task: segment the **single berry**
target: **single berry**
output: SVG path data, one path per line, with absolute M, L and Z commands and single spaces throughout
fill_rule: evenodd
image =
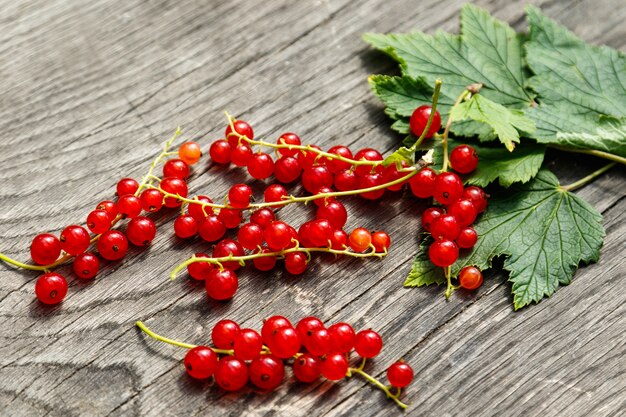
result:
M 138 189 L 139 185 L 137 181 L 131 178 L 122 178 L 117 184 L 116 188 L 117 196 L 120 197 L 127 195 L 134 195 Z
M 174 223 L 174 229 L 176 236 L 183 239 L 190 238 L 194 236 L 198 233 L 199 225 L 197 220 L 192 216 L 188 214 L 184 214 L 177 217 Z
M 270 317 L 264 321 L 261 332 L 263 342 L 267 345 L 271 344 L 272 336 L 275 331 L 281 328 L 288 327 L 293 327 L 290 321 L 286 317 L 278 315 Z
M 44 304 L 53 305 L 60 303 L 67 294 L 68 286 L 66 279 L 60 274 L 52 272 L 48 272 L 38 278 L 35 285 L 35 292 L 38 299 Z
M 386 232 L 382 231 L 373 232 L 371 240 L 377 253 L 381 253 L 385 252 L 389 249 L 391 242 L 391 238 Z
M 98 257 L 92 253 L 88 252 L 83 252 L 75 257 L 73 264 L 73 270 L 76 276 L 81 279 L 90 279 L 96 276 L 100 266 L 100 263 Z
M 179 178 L 171 177 L 165 177 L 160 183 L 160 188 L 164 191 L 168 193 L 182 197 L 187 197 L 188 193 L 188 189 L 187 185 L 185 181 Z M 169 208 L 178 207 L 183 203 L 175 198 L 170 197 L 166 197 L 164 201 L 164 205 Z
M 358 177 L 353 170 L 348 169 L 338 172 L 334 177 L 334 185 L 337 190 L 342 191 L 350 191 L 355 190 L 358 186 Z
M 433 196 L 437 174 L 432 169 L 428 168 L 423 168 L 415 175 L 409 180 L 410 189 L 415 196 L 419 198 L 428 198 Z
M 276 161 L 274 167 L 274 175 L 279 182 L 287 184 L 292 182 L 298 179 L 302 173 L 302 169 L 299 161 L 295 157 L 289 156 L 283 156 Z
M 246 208 L 250 204 L 250 200 L 253 193 L 251 187 L 245 184 L 234 184 L 230 189 L 228 193 L 228 198 L 231 206 L 238 208 Z
M 314 194 L 322 187 L 331 187 L 333 184 L 333 175 L 327 167 L 323 165 L 314 165 L 304 169 L 302 175 L 302 184 L 307 191 Z
M 370 161 L 374 162 L 383 160 L 382 154 L 378 151 L 374 149 L 370 148 L 360 149 L 354 156 L 355 161 Z M 382 163 L 375 166 L 367 164 L 365 165 L 357 165 L 355 169 L 355 173 L 359 176 L 367 175 L 373 172 L 381 173 L 383 169 Z
M 331 225 L 334 229 L 341 229 L 346 224 L 348 216 L 346 208 L 343 204 L 337 201 L 331 201 L 324 206 L 319 208 L 317 211 L 316 216 L 317 219 L 325 219 L 329 221 Z
M 103 210 L 95 210 L 90 212 L 87 218 L 87 226 L 92 233 L 96 234 L 100 234 L 110 229 L 111 224 L 111 220 L 107 212 Z
M 331 342 L 331 352 L 336 353 L 347 353 L 353 349 L 356 341 L 356 335 L 354 330 L 350 324 L 341 322 L 343 323 L 337 323 L 329 327 L 328 330 Z
M 309 221 L 302 224 L 301 225 L 298 231 L 298 239 L 300 246 L 307 248 L 312 248 L 317 246 L 311 238 L 311 232 L 313 225 L 313 221 Z
M 432 224 L 434 220 L 442 216 L 445 212 L 441 208 L 437 207 L 429 207 L 424 211 L 422 215 L 422 219 L 421 223 L 424 230 L 430 232 Z
M 292 237 L 290 232 L 289 227 L 285 222 L 279 221 L 274 221 L 264 229 L 264 236 L 269 248 L 274 251 L 279 251 L 284 249 L 288 247 L 291 242 Z
M 254 139 L 254 133 L 251 125 L 246 122 L 242 120 L 234 120 L 231 127 L 230 123 L 225 130 L 225 137 L 229 144 L 234 147 L 238 144 L 240 140 L 240 136 L 244 136 L 250 139 Z
M 311 244 L 315 247 L 325 247 L 329 245 L 329 242 L 335 229 L 334 229 L 329 220 L 323 219 L 318 219 L 310 222 L 310 228 L 308 232 L 308 238 Z
M 344 161 L 338 159 L 327 157 L 326 160 L 326 164 L 332 173 L 335 174 L 341 171 L 346 170 L 351 168 L 352 166 L 350 162 Z M 354 157 L 351 151 L 348 147 L 339 145 L 340 146 L 334 146 L 328 150 L 327 154 L 328 153 L 342 157 L 353 161 Z
M 456 217 L 460 226 L 468 226 L 472 224 L 477 217 L 478 213 L 474 204 L 471 200 L 463 199 L 459 199 L 452 203 L 447 207 L 447 212 L 451 215 Z
M 456 174 L 449 172 L 443 172 L 437 176 L 433 193 L 433 197 L 440 203 L 446 205 L 450 204 L 459 199 L 463 192 L 463 185 L 461 180 Z
M 473 266 L 467 266 L 460 270 L 459 277 L 459 283 L 462 288 L 469 290 L 474 290 L 481 286 L 483 281 L 483 277 L 481 271 L 477 267 Z
M 97 241 L 97 248 L 99 253 L 104 259 L 112 261 L 120 259 L 124 257 L 128 249 L 128 241 L 125 235 L 119 231 L 115 230 L 110 230 L 103 233 Z
M 352 250 L 359 253 L 364 252 L 370 247 L 372 237 L 370 232 L 364 228 L 355 228 L 349 236 L 349 244 Z
M 452 240 L 456 239 L 459 234 L 460 230 L 460 226 L 456 217 L 450 214 L 445 214 L 440 216 L 433 220 L 430 228 L 430 232 L 434 239 L 439 239 Z
M 461 198 L 469 200 L 473 202 L 478 212 L 479 213 L 483 212 L 487 206 L 487 196 L 482 188 L 474 186 L 470 186 L 465 188 Z
M 213 209 L 209 206 L 206 206 L 201 203 L 214 203 L 209 197 L 205 196 L 197 196 L 193 199 L 198 203 L 189 203 L 187 207 L 188 214 L 190 215 L 200 222 L 210 215 L 214 213 Z
M 234 340 L 233 348 L 234 350 L 234 356 L 242 360 L 251 360 L 259 356 L 263 345 L 262 336 L 253 329 L 245 328 L 239 331 Z
M 264 229 L 277 219 L 273 211 L 267 208 L 262 208 L 253 212 L 250 217 L 250 222 L 257 224 L 263 229 Z
M 242 246 L 238 241 L 230 239 L 222 239 L 214 248 L 212 254 L 212 258 L 225 258 L 231 255 L 235 257 L 239 257 L 244 255 L 244 250 Z M 224 261 L 220 263 L 222 263 L 223 267 L 234 271 L 240 268 L 240 265 L 238 261 Z
M 309 316 L 300 320 L 296 326 L 296 330 L 301 340 L 304 344 L 308 340 L 314 331 L 325 328 L 324 324 L 320 319 L 316 317 Z
M 272 270 L 275 266 L 277 261 L 275 256 L 264 256 L 253 259 L 253 264 L 255 268 L 261 271 L 268 271 Z M 254 252 L 254 254 L 262 253 L 260 254 L 269 253 L 273 253 L 270 249 L 265 246 L 260 250 L 257 248 Z
M 383 182 L 383 178 L 382 174 L 378 173 L 367 173 L 359 176 L 358 181 L 358 189 L 365 189 L 382 186 Z M 381 198 L 385 192 L 385 188 L 381 188 L 379 189 L 360 193 L 359 195 L 364 198 L 371 200 L 375 200 Z
M 312 354 L 316 356 L 323 356 L 327 354 L 331 351 L 331 343 L 332 343 L 330 334 L 327 329 L 322 328 L 313 331 L 310 336 L 306 339 L 304 344 L 308 351 Z
M 163 204 L 164 196 L 159 190 L 151 188 L 143 191 L 140 195 L 140 199 L 143 210 L 147 212 L 157 212 L 162 208 Z
M 331 202 L 335 202 L 336 201 L 335 197 L 331 196 L 330 197 L 326 196 L 323 196 L 323 197 L 313 200 L 314 204 L 319 207 L 322 207 Z M 326 194 L 332 193 L 333 189 L 329 187 L 321 187 L 316 191 L 315 195 Z
M 292 327 L 283 327 L 275 330 L 270 337 L 270 341 L 266 343 L 274 355 L 280 358 L 287 359 L 292 357 L 301 349 L 301 343 L 300 338 L 296 330 Z
M 294 133 L 283 133 L 276 142 L 280 145 L 284 145 L 301 146 L 301 141 L 299 136 Z M 298 153 L 298 149 L 280 148 L 279 147 L 278 151 L 282 156 L 286 156 L 293 157 Z
M 189 274 L 193 279 L 201 281 L 206 279 L 214 268 L 212 264 L 207 262 L 195 262 L 187 265 L 187 270 Z M 196 253 L 195 256 L 197 258 L 210 258 L 208 254 L 202 253 Z
M 248 172 L 252 177 L 259 180 L 268 178 L 273 174 L 274 170 L 274 162 L 269 154 L 261 152 L 252 155 L 249 161 L 247 166 Z
M 156 227 L 154 222 L 150 219 L 146 217 L 141 216 L 133 219 L 127 225 L 126 233 L 129 241 L 136 246 L 146 246 L 150 244 L 156 235 Z
M 307 145 L 311 149 L 304 150 L 300 150 L 297 155 L 297 158 L 302 168 L 305 169 L 314 165 L 325 165 L 325 158 L 319 158 L 319 153 L 314 151 L 321 151 L 320 147 L 316 145 Z
M 272 390 L 279 386 L 284 378 L 285 373 L 283 361 L 275 356 L 270 354 L 264 354 L 252 360 L 249 367 L 250 381 L 256 386 L 264 390 Z
M 285 267 L 287 271 L 291 274 L 296 275 L 302 274 L 306 270 L 307 264 L 307 256 L 302 252 L 289 252 L 285 257 Z
M 378 355 L 382 349 L 383 341 L 380 335 L 376 332 L 370 329 L 368 330 L 364 330 L 357 333 L 355 341 L 355 350 L 361 357 L 366 358 L 372 358 Z
M 332 381 L 336 381 L 341 379 L 345 377 L 348 371 L 348 361 L 345 355 L 336 353 L 328 355 L 322 359 L 321 367 L 320 370 L 322 375 L 327 379 Z
M 283 185 L 277 184 L 272 184 L 265 189 L 264 194 L 264 201 L 268 203 L 278 202 L 283 200 L 283 197 L 286 197 L 288 195 L 287 191 Z M 280 205 L 276 205 L 275 207 L 280 207 Z
M 211 336 L 213 343 L 217 348 L 222 349 L 232 349 L 233 347 L 235 337 L 239 333 L 240 329 L 239 325 L 235 322 L 231 320 L 221 320 L 212 328 Z
M 198 228 L 198 232 L 203 240 L 210 242 L 214 242 L 219 240 L 225 235 L 226 229 L 224 224 L 221 219 L 214 215 L 211 215 L 199 223 Z
M 247 166 L 251 159 L 253 154 L 251 147 L 245 144 L 241 144 L 232 148 L 230 156 L 231 162 L 235 165 L 240 167 Z
M 69 254 L 74 256 L 84 252 L 90 246 L 90 236 L 86 229 L 81 226 L 76 225 L 72 225 L 65 228 L 62 232 L 59 239 L 62 250 Z
M 335 230 L 332 235 L 330 239 L 331 244 L 331 248 L 335 250 L 342 250 L 346 249 L 348 241 L 348 237 L 347 233 L 343 230 Z
M 202 155 L 200 147 L 196 142 L 190 142 L 186 142 L 181 145 L 178 152 L 179 158 L 183 161 L 189 165 L 193 165 L 199 161 Z
M 214 375 L 215 381 L 219 387 L 227 391 L 236 391 L 241 389 L 247 384 L 249 373 L 248 368 L 245 362 L 232 356 L 224 356 L 219 361 Z
M 43 265 L 47 265 L 52 263 L 58 259 L 61 251 L 61 242 L 55 235 L 45 233 L 47 234 L 38 234 L 32 241 L 30 249 L 31 257 L 36 264 Z
M 478 156 L 475 150 L 471 146 L 467 145 L 459 145 L 452 150 L 450 154 L 450 164 L 452 168 L 456 171 L 460 173 L 465 174 L 469 173 L 475 170 L 478 164 L 479 160 Z
M 477 243 L 478 237 L 477 233 L 472 227 L 466 227 L 461 229 L 459 234 L 455 241 L 460 248 L 468 249 L 473 247 Z
M 296 379 L 301 382 L 309 383 L 314 381 L 320 376 L 321 372 L 321 360 L 310 354 L 306 353 L 301 355 L 294 361 L 293 366 L 293 372 Z
M 218 214 L 218 218 L 223 222 L 224 226 L 228 229 L 236 228 L 243 221 L 243 217 L 241 209 L 221 208 Z
M 419 107 L 413 112 L 409 121 L 411 131 L 415 136 L 420 137 L 424 131 L 432 111 L 432 107 L 428 105 L 424 105 Z M 436 111 L 430 126 L 424 138 L 430 138 L 434 136 L 441 127 L 441 117 L 438 111 Z
M 402 361 L 400 361 L 391 365 L 387 370 L 387 378 L 390 384 L 394 387 L 399 388 L 403 388 L 407 386 L 412 382 L 414 375 L 413 369 L 409 365 Z
M 186 179 L 190 173 L 189 165 L 181 159 L 169 159 L 163 166 L 163 177 L 174 177 L 182 179 Z
M 137 217 L 141 213 L 142 209 L 142 205 L 141 200 L 137 197 L 133 195 L 125 195 L 120 197 L 117 204 L 119 211 L 123 218 L 129 218 L 131 219 Z
M 446 267 L 452 265 L 458 258 L 459 251 L 457 245 L 453 242 L 449 240 L 436 240 L 429 248 L 429 257 L 432 263 L 440 267 Z
M 195 379 L 206 379 L 212 376 L 217 368 L 218 358 L 217 354 L 210 348 L 205 346 L 197 346 L 187 351 L 184 360 L 184 365 L 188 375 Z
M 106 200 L 101 202 L 96 206 L 96 210 L 104 210 L 109 215 L 110 221 L 112 221 L 117 217 L 118 213 L 118 211 L 117 206 L 115 202 L 108 200 Z
M 237 235 L 237 239 L 244 248 L 250 250 L 254 250 L 263 243 L 264 237 L 263 229 L 257 224 L 253 223 L 247 223 L 242 226 L 239 230 Z
M 397 164 L 392 164 L 387 166 L 383 172 L 383 183 L 387 184 L 400 179 L 408 175 L 408 173 L 399 171 Z M 406 180 L 394 185 L 386 187 L 391 191 L 398 191 L 402 189 L 403 185 L 407 183 L 410 180 Z M 401 162 L 402 168 L 406 168 L 410 165 L 404 161 Z
M 205 280 L 205 289 L 209 297 L 215 300 L 226 300 L 232 298 L 236 292 L 238 287 L 238 279 L 236 275 L 232 270 L 226 269 L 220 271 L 219 268 L 212 268 Z
M 231 160 L 231 152 L 232 146 L 225 140 L 218 140 L 213 142 L 209 150 L 209 154 L 211 159 L 215 162 L 221 164 L 228 164 Z

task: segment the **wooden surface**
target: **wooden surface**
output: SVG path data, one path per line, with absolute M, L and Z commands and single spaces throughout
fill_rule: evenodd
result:
M 389 230 L 393 239 L 392 253 L 383 261 L 338 260 L 318 256 L 304 277 L 294 278 L 279 270 L 261 275 L 250 269 L 240 274 L 240 289 L 232 303 L 208 302 L 202 288 L 183 277 L 172 283 L 166 277 L 173 266 L 207 245 L 200 241 L 184 243 L 174 238 L 169 213 L 157 216 L 160 233 L 150 249 L 132 251 L 122 263 L 108 263 L 92 283 L 71 282 L 69 296 L 59 307 L 43 308 L 32 294 L 36 273 L 0 266 L 0 415 L 182 415 L 239 416 L 399 415 L 399 410 L 378 391 L 359 379 L 303 385 L 288 381 L 276 392 L 264 394 L 251 390 L 228 395 L 208 383 L 196 383 L 187 378 L 180 363 L 185 351 L 147 339 L 132 326 L 135 320 L 144 319 L 155 331 L 193 343 L 206 343 L 211 325 L 227 317 L 259 329 L 263 317 L 282 313 L 294 320 L 313 313 L 330 322 L 342 320 L 380 330 L 386 342 L 382 355 L 366 368 L 377 375 L 400 356 L 412 364 L 418 376 L 405 397 L 411 404 L 408 415 L 510 415 L 597 416 L 626 414 L 626 294 L 624 290 L 625 170 L 619 167 L 577 192 L 603 213 L 607 236 L 600 263 L 579 270 L 572 284 L 537 305 L 513 313 L 509 285 L 501 273 L 490 273 L 477 295 L 457 293 L 446 303 L 441 288 L 407 289 L 401 287 L 417 247 L 418 215 L 425 205 L 411 198 L 391 197 L 375 204 L 349 198 L 349 225 Z M 160 145 L 180 124 L 186 139 L 198 139 L 205 148 L 223 133 L 225 109 L 253 123 L 257 133 L 273 139 L 283 130 L 297 131 L 305 141 L 326 147 L 341 143 L 357 148 L 372 146 L 387 152 L 399 144 L 379 104 L 368 89 L 366 78 L 371 73 L 391 72 L 394 64 L 359 39 L 365 31 L 457 30 L 460 1 L 236 1 L 121 0 L 67 1 L 3 1 L 0 22 L 0 222 L 1 250 L 20 259 L 27 259 L 30 240 L 38 232 L 58 232 L 66 225 L 82 221 L 96 203 L 113 195 L 115 181 L 123 176 L 141 177 Z M 587 41 L 626 48 L 626 7 L 623 0 L 566 1 L 540 0 L 534 2 Z M 190 190 L 219 199 L 232 183 L 250 180 L 242 169 L 223 170 L 204 161 L 195 169 Z M 519 29 L 525 28 L 522 1 L 493 0 L 476 2 Z M 601 164 L 591 158 L 561 157 L 550 165 L 568 183 Z M 282 218 L 297 225 L 312 216 L 312 208 L 291 207 L 280 212 Z M 257 192 L 264 183 L 254 182 Z

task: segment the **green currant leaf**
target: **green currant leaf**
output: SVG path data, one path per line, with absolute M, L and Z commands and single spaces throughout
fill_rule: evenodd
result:
M 409 148 L 401 147 L 384 159 L 382 164 L 386 167 L 395 163 L 400 166 L 403 161 L 408 163 L 411 166 L 415 164 L 415 151 L 411 151 Z
M 447 282 L 442 268 L 437 267 L 429 260 L 428 249 L 432 240 L 429 235 L 425 233 L 422 238 L 418 249 L 418 253 L 415 258 L 412 265 L 411 270 L 404 283 L 404 287 L 417 287 L 426 286 L 434 284 L 441 285 Z
M 603 46 L 599 47 L 587 44 L 566 29 L 544 15 L 536 7 L 528 7 L 527 12 L 530 30 L 530 38 L 526 44 L 528 64 L 535 74 L 529 81 L 529 86 L 539 94 L 540 105 L 528 110 L 528 115 L 535 121 L 537 128 L 536 137 L 538 141 L 569 148 L 594 149 L 626 157 L 626 142 L 624 132 L 624 118 L 626 118 L 626 57 L 622 52 Z M 612 116 L 612 122 L 607 123 L 604 116 Z M 621 122 L 614 121 L 621 118 Z

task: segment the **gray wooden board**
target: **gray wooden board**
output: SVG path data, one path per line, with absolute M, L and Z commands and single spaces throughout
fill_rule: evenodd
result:
M 249 389 L 228 395 L 210 384 L 190 381 L 180 363 L 185 351 L 144 338 L 132 325 L 141 318 L 160 333 L 194 343 L 206 343 L 213 323 L 227 317 L 258 329 L 264 317 L 282 313 L 295 320 L 312 313 L 329 322 L 343 321 L 379 330 L 386 341 L 383 353 L 366 368 L 381 377 L 386 367 L 401 357 L 412 364 L 418 376 L 404 397 L 411 405 L 409 415 L 622 415 L 626 413 L 626 293 L 623 289 L 625 184 L 624 169 L 618 167 L 577 193 L 603 212 L 607 236 L 600 263 L 579 269 L 572 284 L 535 306 L 513 313 L 505 275 L 491 272 L 477 294 L 457 293 L 446 303 L 441 288 L 406 289 L 401 286 L 417 247 L 417 228 L 424 203 L 397 195 L 373 204 L 348 198 L 349 226 L 389 230 L 393 240 L 392 252 L 384 261 L 316 257 L 305 276 L 294 278 L 278 270 L 262 274 L 249 269 L 240 274 L 240 290 L 230 303 L 208 302 L 202 288 L 184 277 L 169 283 L 167 276 L 172 267 L 196 251 L 208 249 L 202 241 L 182 242 L 174 238 L 169 213 L 156 216 L 160 233 L 149 250 L 133 250 L 122 263 L 107 263 L 93 283 L 71 282 L 68 298 L 56 308 L 43 308 L 32 294 L 36 273 L 0 266 L 0 415 L 184 415 L 239 416 L 396 415 L 401 413 L 382 394 L 358 378 L 336 383 L 297 384 L 290 379 L 272 394 Z M 225 109 L 252 122 L 259 135 L 274 138 L 283 130 L 297 131 L 305 141 L 325 147 L 340 143 L 356 148 L 371 146 L 389 152 L 400 139 L 390 131 L 380 104 L 369 92 L 366 79 L 370 73 L 392 72 L 395 65 L 363 43 L 359 36 L 365 31 L 457 30 L 460 1 L 211 1 L 3 1 L 0 22 L 0 248 L 9 255 L 27 260 L 29 242 L 37 232 L 58 232 L 66 225 L 82 221 L 96 203 L 112 196 L 117 178 L 142 175 L 161 144 L 179 124 L 184 128 L 184 139 L 198 139 L 205 148 L 223 133 Z M 626 8 L 623 0 L 581 1 L 540 0 L 534 2 L 586 40 L 626 48 Z M 243 170 L 218 168 L 204 161 L 194 168 L 191 192 L 220 198 L 233 182 L 250 181 Z M 550 165 L 566 183 L 601 165 L 590 158 L 549 154 Z M 501 0 L 476 2 L 521 30 L 525 27 L 522 2 Z M 311 207 L 288 207 L 279 216 L 297 225 L 312 215 Z M 257 193 L 264 183 L 254 181 Z

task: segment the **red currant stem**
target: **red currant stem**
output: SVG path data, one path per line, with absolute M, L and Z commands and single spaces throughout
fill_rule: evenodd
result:
M 431 105 L 431 111 L 429 117 L 425 126 L 421 134 L 413 145 L 411 146 L 410 151 L 415 152 L 421 144 L 425 138 L 428 132 L 436 114 L 437 106 L 441 88 L 443 82 L 438 78 L 435 82 Z
M 461 94 L 460 94 L 451 108 L 449 112 L 445 128 L 442 137 L 443 156 L 442 173 L 447 171 L 449 161 L 448 156 L 448 137 L 450 128 L 452 123 L 452 119 L 451 115 L 454 109 L 470 94 L 470 90 L 471 86 L 465 88 Z
M 446 299 L 450 299 L 449 298 L 456 289 L 461 288 L 456 286 L 452 285 L 451 276 L 451 268 L 449 265 L 448 267 L 444 267 L 444 271 L 446 278 L 447 282 L 447 286 L 446 290 L 444 294 Z
M 589 183 L 599 176 L 612 168 L 617 165 L 617 162 L 612 162 L 597 170 L 577 181 L 568 185 L 560 186 L 561 190 L 566 192 L 573 191 Z
M 626 158 L 620 156 L 605 152 L 597 150 L 585 149 L 578 149 L 562 147 L 557 145 L 548 145 L 548 147 L 559 150 L 567 152 L 578 153 L 586 154 L 602 158 L 610 160 L 626 165 Z
M 138 321 L 134 324 L 141 330 L 149 336 L 156 340 L 176 346 L 183 348 L 190 349 L 194 348 L 198 345 L 189 344 L 165 337 L 157 334 L 152 331 L 141 321 Z M 227 355 L 233 355 L 233 350 L 229 350 L 219 349 L 212 347 L 211 348 L 215 353 Z
M 400 390 L 395 394 L 392 393 L 389 387 L 385 385 L 375 378 L 359 368 L 349 368 L 346 376 L 351 378 L 353 374 L 358 374 L 370 383 L 376 387 L 380 389 L 400 407 L 404 409 L 408 408 L 408 404 L 403 403 L 399 398 Z
M 337 255 L 345 255 L 357 258 L 375 257 L 380 258 L 386 256 L 386 252 L 377 253 L 373 250 L 369 252 L 361 253 L 352 252 L 346 249 L 342 250 L 338 250 L 327 247 L 325 248 L 309 248 L 295 247 L 279 251 L 273 252 L 254 253 L 242 256 L 234 256 L 231 254 L 225 257 L 213 258 L 200 257 L 192 256 L 173 269 L 170 275 L 170 279 L 174 280 L 180 272 L 192 263 L 201 262 L 218 265 L 222 269 L 222 263 L 232 261 L 241 263 L 246 261 L 264 257 L 277 257 L 281 259 L 288 253 L 297 252 L 303 252 L 310 256 L 310 252 L 320 252 L 331 253 Z

